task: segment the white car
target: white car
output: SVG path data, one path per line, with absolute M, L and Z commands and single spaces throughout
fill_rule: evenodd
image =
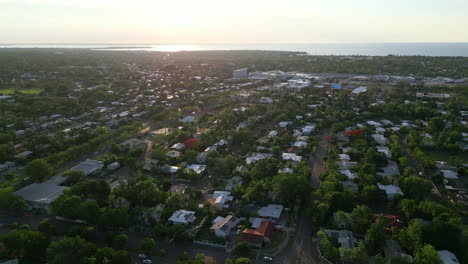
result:
M 263 260 L 266 262 L 272 262 L 273 260 L 271 257 L 265 256 L 264 255 Z
M 142 263 L 147 264 L 152 264 L 152 260 L 148 259 L 146 259 L 142 261 L 144 262 Z
M 138 257 L 142 259 L 145 259 L 146 257 L 146 255 L 144 254 L 139 254 Z

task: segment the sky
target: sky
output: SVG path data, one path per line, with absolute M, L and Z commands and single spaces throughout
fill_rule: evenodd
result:
M 0 0 L 0 43 L 82 43 L 181 44 L 267 43 L 361 43 L 404 42 L 468 42 L 468 0 L 281 0 L 173 0 L 167 1 L 155 0 Z

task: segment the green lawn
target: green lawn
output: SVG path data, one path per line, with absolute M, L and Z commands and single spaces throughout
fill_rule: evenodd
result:
M 464 161 L 462 162 L 468 162 L 468 152 L 459 152 L 454 154 L 454 153 L 446 151 L 437 151 L 424 149 L 423 151 L 431 158 L 436 161 L 449 161 L 455 157 L 460 158 Z
M 17 91 L 24 94 L 37 94 L 43 91 L 43 89 L 36 88 L 26 89 L 20 89 L 10 88 L 8 89 L 0 89 L 0 94 L 6 95 L 10 95 L 15 93 L 15 91 Z
M 270 249 L 274 248 L 278 246 L 285 240 L 287 232 L 284 231 L 278 232 L 275 231 L 272 236 L 271 241 L 265 248 L 266 249 Z
M 195 239 L 199 241 L 207 242 L 217 244 L 223 245 L 227 242 L 226 241 L 224 238 L 220 238 L 218 237 L 206 227 L 202 227 L 198 233 Z

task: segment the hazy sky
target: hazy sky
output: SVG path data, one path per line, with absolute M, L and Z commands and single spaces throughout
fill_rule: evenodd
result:
M 304 43 L 308 42 L 321 43 L 346 42 L 468 42 L 468 0 L 275 0 L 167 0 L 0 0 L 0 43 L 158 43 L 181 44 L 222 43 Z

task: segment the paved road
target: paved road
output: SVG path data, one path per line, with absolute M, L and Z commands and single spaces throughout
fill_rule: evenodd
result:
M 288 264 L 314 264 L 323 263 L 317 251 L 316 244 L 313 240 L 311 234 L 316 233 L 312 226 L 309 214 L 304 210 L 300 216 L 298 224 L 296 228 L 296 232 L 289 248 L 284 252 L 283 252 L 281 257 L 276 258 L 275 263 Z M 311 171 L 310 184 L 313 187 L 318 187 L 320 183 L 319 177 L 322 172 L 324 163 L 323 160 L 327 152 L 328 144 L 326 137 L 330 132 L 326 130 L 320 134 L 320 141 L 316 152 L 311 155 L 310 160 Z M 307 201 L 304 208 L 310 208 L 310 201 Z

